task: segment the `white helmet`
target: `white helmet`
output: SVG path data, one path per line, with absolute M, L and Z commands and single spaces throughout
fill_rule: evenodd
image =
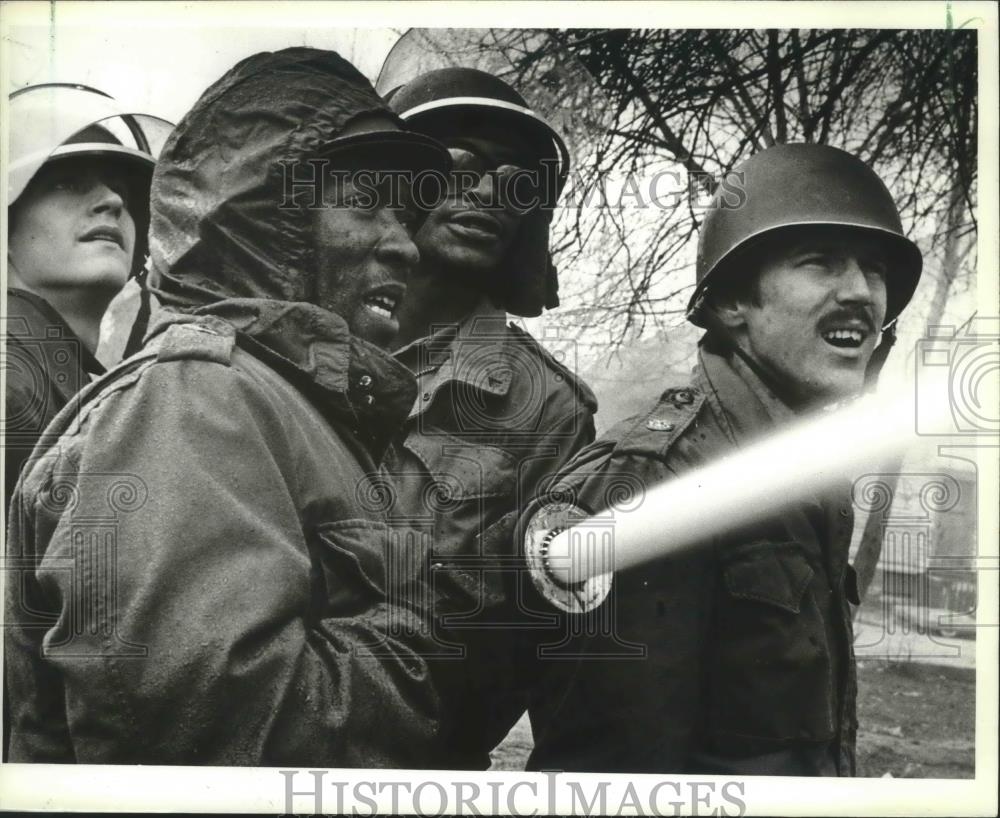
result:
M 114 157 L 133 166 L 149 186 L 157 154 L 174 126 L 162 118 L 126 111 L 110 96 L 88 86 L 64 83 L 48 83 L 25 87 L 11 94 L 9 107 L 10 143 L 8 170 L 8 206 L 16 202 L 38 170 L 49 161 L 74 155 L 94 155 Z

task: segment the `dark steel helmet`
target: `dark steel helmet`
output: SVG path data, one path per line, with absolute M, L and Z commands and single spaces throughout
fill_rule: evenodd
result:
M 870 167 L 852 154 L 826 145 L 790 144 L 773 146 L 753 156 L 734 169 L 735 179 L 731 176 L 718 189 L 700 231 L 696 267 L 696 287 L 689 302 L 687 316 L 692 323 L 705 327 L 702 311 L 705 293 L 730 272 L 728 263 L 762 237 L 787 228 L 810 225 L 842 226 L 872 232 L 883 238 L 890 257 L 886 326 L 892 323 L 912 297 L 922 271 L 922 254 L 915 244 L 904 235 L 898 210 L 885 184 Z
M 384 90 L 389 107 L 412 129 L 435 138 L 461 137 L 482 123 L 498 123 L 528 140 L 541 161 L 552 159 L 558 163 L 553 195 L 558 198 L 569 171 L 569 155 L 564 141 L 550 125 L 532 111 L 518 92 L 504 81 L 487 72 L 465 67 L 447 67 L 423 73 L 401 86 Z M 549 228 L 554 200 L 523 215 L 516 240 L 498 267 L 494 280 L 488 283 L 489 294 L 495 305 L 513 314 L 527 317 L 540 315 L 543 310 L 558 306 L 558 277 L 549 252 Z
M 477 69 L 462 67 L 448 67 L 427 72 L 400 86 L 387 90 L 384 95 L 390 108 L 411 127 L 434 136 L 447 135 L 457 121 L 487 120 L 505 122 L 539 146 L 539 158 L 558 162 L 558 192 L 564 186 L 570 163 L 568 150 L 563 139 L 544 119 L 533 112 L 519 93 L 504 81 L 491 74 Z

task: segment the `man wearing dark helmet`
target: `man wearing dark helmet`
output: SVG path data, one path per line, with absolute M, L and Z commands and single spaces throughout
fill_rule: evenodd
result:
M 608 599 L 562 606 L 584 620 L 612 616 L 616 637 L 578 636 L 565 647 L 572 660 L 550 663 L 530 705 L 536 742 L 531 768 L 614 772 L 767 775 L 853 775 L 855 770 L 856 688 L 850 603 L 858 603 L 855 574 L 847 559 L 854 517 L 847 485 L 824 491 L 738 532 L 696 543 L 681 553 L 616 573 Z M 797 144 L 771 147 L 739 165 L 746 200 L 733 208 L 719 192 L 700 230 L 696 286 L 688 310 L 689 320 L 705 329 L 692 381 L 668 387 L 653 407 L 617 426 L 579 455 L 553 485 L 587 515 L 603 511 L 608 484 L 625 474 L 649 487 L 714 461 L 808 413 L 855 396 L 877 374 L 892 339 L 892 325 L 913 294 L 921 271 L 921 253 L 905 236 L 891 195 L 876 174 L 856 157 L 828 146 Z M 543 496 L 527 512 L 526 519 L 553 507 Z M 552 570 L 552 589 L 559 589 L 566 574 Z
M 536 316 L 558 304 L 556 273 L 549 254 L 549 228 L 554 202 L 568 169 L 563 139 L 509 85 L 489 74 L 469 68 L 445 68 L 420 75 L 388 94 L 389 104 L 409 126 L 445 144 L 454 164 L 447 189 L 416 235 L 421 261 L 410 275 L 406 297 L 399 314 L 400 334 L 396 356 L 418 376 L 418 394 L 402 433 L 394 442 L 387 463 L 399 488 L 394 513 L 416 523 L 430 538 L 440 574 L 467 577 L 468 596 L 465 613 L 437 623 L 447 756 L 438 763 L 445 767 L 486 768 L 490 752 L 526 707 L 523 685 L 531 658 L 521 656 L 520 631 L 510 625 L 520 619 L 513 582 L 500 568 L 509 568 L 515 553 L 511 536 L 519 507 L 580 448 L 593 439 L 596 401 L 590 390 L 528 334 L 507 321 L 507 315 Z

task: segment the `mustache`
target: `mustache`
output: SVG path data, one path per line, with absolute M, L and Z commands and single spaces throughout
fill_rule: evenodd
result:
M 821 331 L 844 323 L 857 322 L 863 323 L 869 333 L 875 334 L 877 330 L 871 308 L 860 305 L 840 307 L 823 316 L 819 323 Z

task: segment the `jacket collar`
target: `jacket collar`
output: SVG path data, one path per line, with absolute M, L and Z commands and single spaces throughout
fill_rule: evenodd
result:
M 421 392 L 410 413 L 409 418 L 417 416 L 429 407 L 440 390 L 452 383 L 459 384 L 483 393 L 496 396 L 506 396 L 510 390 L 513 374 L 511 342 L 506 325 L 506 313 L 483 301 L 458 323 L 439 327 L 432 335 L 412 342 L 395 353 L 396 360 L 407 363 L 420 380 Z
M 793 422 L 800 416 L 775 396 L 748 366 L 742 363 L 736 355 L 725 357 L 700 347 L 696 379 L 706 396 L 706 401 L 726 434 L 739 446 L 748 445 L 768 433 Z M 847 550 L 823 547 L 829 532 L 839 530 L 849 518 L 851 503 L 850 485 L 845 479 L 834 483 L 824 489 L 817 489 L 790 506 L 779 511 L 777 517 L 781 520 L 787 534 L 818 559 L 825 559 L 832 576 L 840 577 L 843 573 Z M 846 541 L 850 541 L 850 522 L 846 522 Z M 767 530 L 765 521 L 761 536 Z M 824 555 L 815 554 L 818 548 Z
M 795 419 L 795 413 L 768 389 L 758 376 L 735 355 L 724 356 L 703 347 L 699 348 L 697 377 L 714 413 L 731 438 L 738 443 L 747 443 L 777 426 L 785 425 Z
M 99 376 L 105 372 L 105 367 L 76 335 L 59 313 L 44 299 L 30 291 L 8 286 L 7 291 L 7 337 L 30 343 L 25 346 L 34 355 L 39 341 L 51 349 L 58 347 L 80 361 L 79 365 L 86 373 Z M 77 391 L 68 384 L 60 386 L 57 380 L 53 378 L 53 385 L 69 399 Z M 44 372 L 51 366 L 46 363 Z
M 147 335 L 147 341 L 177 323 L 222 320 L 236 330 L 238 344 L 299 386 L 320 409 L 349 424 L 362 440 L 378 454 L 401 424 L 414 401 L 416 388 L 412 374 L 384 351 L 351 334 L 343 318 L 312 304 L 261 299 L 226 299 L 184 314 L 164 308 L 155 318 Z

